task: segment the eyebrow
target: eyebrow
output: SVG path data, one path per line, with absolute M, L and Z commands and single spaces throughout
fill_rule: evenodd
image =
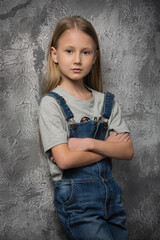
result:
M 95 49 L 88 46 L 85 47 L 81 49 L 84 50 L 90 50 Z M 70 46 L 64 46 L 64 48 L 74 48 L 76 47 Z

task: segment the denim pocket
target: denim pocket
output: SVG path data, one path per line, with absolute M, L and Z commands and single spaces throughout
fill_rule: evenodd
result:
M 56 201 L 61 204 L 63 205 L 67 205 L 70 204 L 73 198 L 73 183 L 70 181 L 59 181 L 55 183 L 54 184 L 54 195 L 55 201 Z

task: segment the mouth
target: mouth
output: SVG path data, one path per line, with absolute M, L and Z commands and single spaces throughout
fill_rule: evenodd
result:
M 73 68 L 72 71 L 76 73 L 78 73 L 82 71 L 82 69 L 78 68 Z

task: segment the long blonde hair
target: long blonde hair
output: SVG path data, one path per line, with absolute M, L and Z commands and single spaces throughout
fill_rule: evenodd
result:
M 83 18 L 79 16 L 75 16 L 71 17 L 67 17 L 60 20 L 55 29 L 52 36 L 51 41 L 48 48 L 48 59 L 47 63 L 46 72 L 44 75 L 42 86 L 42 94 L 44 94 L 47 92 L 52 90 L 60 84 L 61 78 L 61 77 L 58 65 L 54 63 L 51 55 L 51 47 L 53 47 L 56 49 L 58 45 L 58 41 L 62 34 L 67 30 L 75 28 L 75 27 L 87 34 L 92 38 L 95 43 L 96 47 L 96 49 L 98 52 L 96 60 L 90 72 L 87 76 L 84 77 L 84 84 L 89 87 L 101 92 L 102 90 L 102 78 L 101 71 L 100 54 L 99 43 L 97 35 L 95 30 L 90 22 Z

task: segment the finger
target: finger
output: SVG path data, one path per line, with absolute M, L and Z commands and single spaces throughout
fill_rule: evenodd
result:
M 115 141 L 121 142 L 122 140 L 123 142 L 124 137 L 124 133 L 118 133 L 120 134 L 116 133 L 118 134 L 114 136 Z
M 119 141 L 125 141 L 123 140 L 128 139 L 129 135 L 128 133 L 123 133 L 119 134 L 118 138 L 119 136 Z
M 116 136 L 118 134 L 115 130 L 114 132 L 111 132 L 110 136 Z
M 126 137 L 128 138 L 125 138 L 123 142 L 126 142 L 130 140 L 130 136 Z
M 123 139 L 125 139 L 129 137 L 130 137 L 128 133 L 126 133 L 123 135 Z

